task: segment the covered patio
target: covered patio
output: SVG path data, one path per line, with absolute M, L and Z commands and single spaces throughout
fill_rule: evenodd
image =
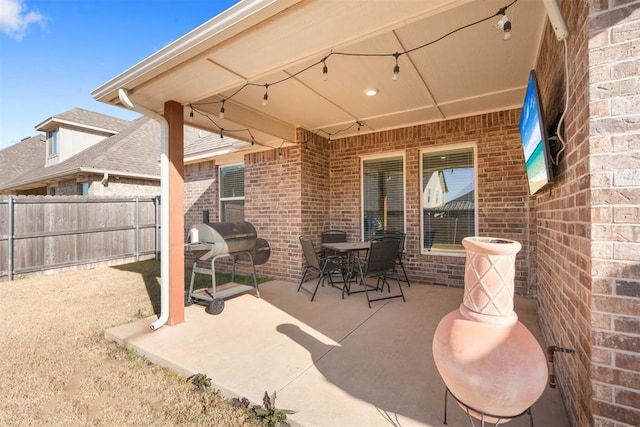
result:
M 315 237 L 328 228 L 347 231 L 351 240 L 366 240 L 367 200 L 363 195 L 365 168 L 381 160 L 399 163 L 388 185 L 402 184 L 387 205 L 388 220 L 403 215 L 407 271 L 412 283 L 461 287 L 465 260 L 457 242 L 464 227 L 466 234 L 503 237 L 523 243 L 516 260 L 516 293 L 535 298 L 543 343 L 576 350 L 572 357 L 559 359 L 556 368 L 559 389 L 572 425 L 638 425 L 638 306 L 638 215 L 640 196 L 637 178 L 638 124 L 637 26 L 640 1 L 501 0 L 367 1 L 291 0 L 244 0 L 110 80 L 91 94 L 96 100 L 133 109 L 162 123 L 162 201 L 162 267 L 163 301 L 160 319 L 151 324 L 158 336 L 139 328 L 140 339 L 168 343 L 184 329 L 202 330 L 183 305 L 186 226 L 201 221 L 205 209 L 214 221 L 221 221 L 220 169 L 240 164 L 244 169 L 244 217 L 271 243 L 272 257 L 258 273 L 294 283 L 304 270 L 297 236 Z M 553 157 L 555 181 L 533 195 L 529 193 L 519 123 L 528 73 L 536 69 L 547 127 L 564 136 L 565 144 Z M 426 162 L 454 154 L 468 156 L 464 166 L 474 170 L 470 197 L 458 197 L 455 209 L 425 210 Z M 347 329 L 321 342 L 334 348 L 282 392 L 339 353 L 366 328 Z M 218 141 L 185 156 L 184 125 L 200 128 Z M 425 352 L 422 360 L 429 360 L 430 336 L 414 336 L 409 347 Z M 253 316 L 249 309 L 239 309 L 231 331 Z M 372 405 L 370 392 L 341 387 Z M 422 333 L 417 320 L 402 333 Z M 251 339 L 235 334 L 230 341 L 244 345 Z M 437 219 L 446 233 L 429 233 Z M 214 348 L 201 351 L 202 359 L 213 359 Z M 404 412 L 414 415 L 423 408 L 418 405 Z M 298 403 L 283 397 L 283 407 Z M 362 325 L 380 318 L 383 309 Z M 313 352 L 305 349 L 308 363 Z M 290 360 L 285 350 L 281 361 Z
M 214 387 L 229 396 L 246 397 L 253 402 L 261 402 L 264 392 L 277 393 L 276 408 L 298 411 L 287 418 L 295 424 L 303 426 L 443 426 L 445 387 L 435 367 L 431 352 L 432 337 L 439 320 L 451 310 L 457 309 L 462 299 L 462 289 L 417 284 L 405 288 L 407 302 L 397 299 L 374 303 L 372 309 L 368 308 L 363 294 L 353 294 L 342 300 L 340 290 L 322 286 L 313 303 L 306 292 L 296 292 L 297 282 L 273 281 L 260 285 L 261 299 L 250 293 L 228 300 L 222 313 L 214 316 L 206 313 L 203 306 L 193 305 L 185 309 L 186 320 L 183 324 L 153 332 L 149 326 L 156 318 L 148 318 L 107 330 L 107 337 L 139 352 L 152 361 L 187 375 L 206 372 Z M 548 388 L 532 408 L 534 425 L 550 427 L 569 426 L 559 390 Z M 540 341 L 534 300 L 516 297 L 515 309 L 520 319 Z M 447 421 L 450 426 L 470 425 L 466 413 L 449 397 Z M 529 426 L 529 417 L 525 415 L 508 422 L 512 427 Z

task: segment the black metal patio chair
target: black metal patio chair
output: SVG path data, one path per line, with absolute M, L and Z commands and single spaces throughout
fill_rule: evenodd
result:
M 347 232 L 340 230 L 335 230 L 326 230 L 321 233 L 321 243 L 330 243 L 347 242 Z M 330 257 L 339 256 L 333 251 L 329 250 L 322 248 L 322 255 L 325 257 Z
M 346 279 L 344 270 L 340 263 L 330 258 L 319 256 L 318 252 L 316 251 L 312 241 L 301 236 L 299 238 L 302 247 L 306 262 L 306 267 L 297 290 L 299 292 L 301 289 L 312 294 L 311 301 L 313 301 L 320 285 L 324 285 L 324 281 L 328 279 L 332 287 L 336 287 L 333 281 L 332 273 L 337 273 L 342 277 L 343 293 L 342 298 L 344 298 L 344 286 L 346 286 Z M 303 287 L 303 284 L 309 272 L 318 273 L 318 280 L 313 292 Z
M 397 239 L 387 238 L 389 239 L 371 241 L 371 244 L 364 262 L 364 266 L 360 265 L 360 280 L 366 297 L 369 308 L 371 308 L 371 302 L 395 298 L 402 298 L 405 303 L 406 301 L 398 275 L 394 273 L 397 257 L 398 244 Z M 396 294 L 373 298 L 369 296 L 369 291 L 384 291 L 384 286 L 386 283 L 389 293 L 391 293 L 390 285 L 388 280 L 394 278 L 398 286 L 399 292 Z M 377 282 L 375 286 L 366 283 L 366 277 L 376 277 Z
M 403 262 L 405 244 L 406 240 L 406 233 L 398 231 L 384 230 L 378 230 L 373 234 L 372 240 L 377 240 L 394 239 L 398 244 L 398 250 L 397 255 L 396 268 L 400 268 L 402 272 L 402 278 L 398 278 L 401 282 L 405 282 L 409 287 L 410 284 Z

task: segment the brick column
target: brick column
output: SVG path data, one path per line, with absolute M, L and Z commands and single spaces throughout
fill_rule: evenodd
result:
M 184 322 L 184 206 L 184 132 L 183 109 L 182 105 L 174 101 L 167 101 L 164 106 L 165 117 L 169 126 L 168 132 L 169 150 L 168 156 L 169 160 L 169 200 L 161 202 L 169 204 L 169 216 L 168 220 L 169 228 L 169 318 L 167 324 L 171 326 Z
M 591 259 L 590 271 L 592 279 L 590 344 L 591 400 L 589 404 L 594 426 L 640 426 L 640 244 L 638 236 L 640 228 L 640 78 L 638 74 L 640 59 L 640 0 L 620 2 L 589 2 L 588 70 L 589 74 L 589 157 L 585 162 L 590 176 L 589 213 L 591 224 L 587 232 L 591 237 L 590 247 Z

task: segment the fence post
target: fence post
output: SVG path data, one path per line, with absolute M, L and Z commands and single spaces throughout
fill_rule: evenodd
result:
M 14 260 L 14 200 L 12 196 L 9 196 L 8 199 L 7 210 L 8 208 L 7 225 L 7 260 L 8 276 L 9 280 L 13 280 Z

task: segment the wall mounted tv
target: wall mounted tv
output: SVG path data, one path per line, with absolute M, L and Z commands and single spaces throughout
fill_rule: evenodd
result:
M 530 195 L 535 193 L 553 182 L 553 172 L 551 167 L 549 146 L 545 124 L 545 120 L 539 91 L 537 78 L 534 70 L 531 70 L 522 109 L 519 125 L 520 132 L 524 154 L 526 171 Z

